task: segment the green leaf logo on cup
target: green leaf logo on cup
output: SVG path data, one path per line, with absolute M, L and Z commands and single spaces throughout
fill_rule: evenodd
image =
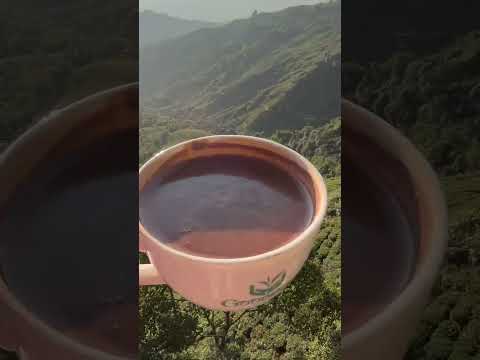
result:
M 263 288 L 258 288 L 254 286 L 256 285 L 250 285 L 250 294 L 256 296 L 266 296 L 270 294 L 280 286 L 284 280 L 286 276 L 286 272 L 282 270 L 282 272 L 278 274 L 272 279 L 271 280 L 269 276 L 266 281 L 259 282 L 259 284 L 263 285 Z
M 250 285 L 249 290 L 249 294 L 255 296 L 255 298 L 247 300 L 235 300 L 231 299 L 223 301 L 222 306 L 229 307 L 250 306 L 254 304 L 259 304 L 273 297 L 282 291 L 288 284 L 284 283 L 286 276 L 286 271 L 282 271 L 272 278 L 268 277 L 266 281 L 263 281 L 256 283 L 261 285 L 256 287 L 255 284 Z

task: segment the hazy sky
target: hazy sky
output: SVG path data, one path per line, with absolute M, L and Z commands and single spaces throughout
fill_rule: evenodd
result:
M 239 18 L 249 17 L 255 9 L 261 12 L 276 11 L 291 6 L 310 4 L 314 4 L 325 0 L 139 0 L 140 9 L 150 9 L 159 12 L 166 13 L 172 16 L 190 19 L 194 19 L 221 22 L 228 21 Z

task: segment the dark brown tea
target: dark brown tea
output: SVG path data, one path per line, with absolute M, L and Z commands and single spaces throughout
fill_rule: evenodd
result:
M 297 237 L 311 222 L 313 215 L 313 204 L 307 188 L 299 181 L 284 170 L 269 162 L 252 157 L 228 155 L 216 155 L 180 162 L 168 169 L 164 169 L 147 184 L 140 194 L 140 222 L 151 234 L 164 243 L 176 249 L 189 254 L 214 258 L 238 258 L 258 255 L 280 247 Z
M 90 143 L 72 153 L 64 154 L 59 151 L 53 152 L 48 160 L 41 164 L 26 183 L 20 187 L 7 206 L 0 212 L 0 263 L 4 280 L 8 288 L 31 312 L 51 326 L 79 341 L 106 352 L 122 355 L 136 354 L 138 343 L 138 309 L 137 304 L 138 286 L 138 218 L 138 155 L 134 150 L 138 145 L 138 132 L 133 130 L 118 132 Z
M 379 161 L 372 161 L 373 166 L 367 172 L 348 156 L 342 156 L 342 332 L 347 333 L 359 327 L 381 311 L 401 293 L 408 283 L 414 270 L 416 258 L 415 240 L 404 210 L 393 193 L 382 184 L 382 168 L 385 164 Z M 384 171 L 389 172 L 388 168 L 383 168 Z M 390 173 L 395 176 L 392 169 Z

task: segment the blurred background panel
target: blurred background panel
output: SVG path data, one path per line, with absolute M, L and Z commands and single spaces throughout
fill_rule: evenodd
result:
M 480 11 L 480 3 L 470 0 L 452 1 L 342 0 L 342 92 L 343 96 L 367 108 L 394 126 L 410 139 L 427 159 L 439 175 L 448 205 L 449 215 L 449 243 L 446 259 L 435 286 L 433 296 L 423 315 L 423 319 L 411 344 L 406 359 L 462 359 L 469 360 L 478 359 L 480 355 L 479 337 L 480 325 L 478 313 L 480 301 L 480 102 L 480 26 L 477 15 Z
M 117 86 L 138 82 L 138 0 L 108 0 L 99 2 L 92 0 L 73 1 L 39 0 L 5 0 L 0 3 L 0 156 L 16 140 L 40 120 L 77 101 L 94 94 Z M 133 155 L 124 162 L 129 162 L 137 168 L 138 141 L 124 143 L 122 148 Z M 129 281 L 134 285 L 137 281 L 137 263 L 124 264 L 130 266 Z M 4 352 L 0 348 L 0 359 L 17 359 L 15 354 Z M 136 207 L 133 207 L 132 225 L 137 226 Z M 136 257 L 137 241 L 135 236 L 131 251 Z M 137 193 L 138 187 L 134 181 L 131 186 L 132 195 Z M 7 212 L 0 208 L 0 223 Z M 79 132 L 76 139 L 80 141 L 86 134 Z M 137 311 L 134 305 L 132 318 L 137 319 Z M 0 239 L 4 246 L 5 234 L 0 233 Z M 47 238 L 48 234 L 38 234 L 38 238 Z M 138 121 L 136 111 L 133 120 Z M 0 256 L 5 253 L 0 249 Z M 56 303 L 54 298 L 52 304 Z
M 39 119 L 53 110 L 100 91 L 120 85 L 138 81 L 138 3 L 132 0 L 108 1 L 97 2 L 90 0 L 75 1 L 25 0 L 5 0 L 0 7 L 0 151 Z

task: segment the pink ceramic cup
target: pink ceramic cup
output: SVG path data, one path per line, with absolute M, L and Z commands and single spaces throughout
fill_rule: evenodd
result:
M 248 136 L 224 135 L 204 137 L 181 143 L 159 153 L 140 168 L 139 179 L 140 193 L 151 178 L 162 171 L 162 166 L 183 159 L 194 159 L 198 157 L 218 154 L 241 155 L 265 160 L 284 168 L 290 175 L 303 182 L 309 191 L 314 204 L 314 215 L 310 224 L 298 237 L 281 247 L 256 256 L 232 259 L 223 259 L 195 256 L 181 252 L 161 242 L 150 234 L 139 221 L 139 230 L 140 250 L 148 255 L 151 264 L 140 265 L 139 280 L 141 285 L 151 285 L 166 284 L 185 298 L 202 307 L 213 310 L 236 311 L 255 307 L 267 302 L 280 293 L 296 277 L 309 255 L 327 209 L 327 191 L 322 177 L 314 166 L 299 154 L 286 147 L 268 140 Z

